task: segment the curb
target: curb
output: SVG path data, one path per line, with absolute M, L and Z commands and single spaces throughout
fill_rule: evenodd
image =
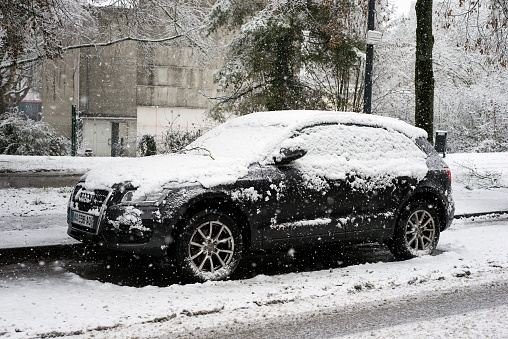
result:
M 508 211 L 504 210 L 506 211 L 496 211 L 488 212 L 468 213 L 454 216 L 454 219 L 459 219 L 476 217 L 483 216 L 496 216 L 507 215 L 508 217 Z
M 38 188 L 47 187 L 61 187 L 74 186 L 85 172 L 66 172 L 50 171 L 48 172 L 24 172 L 0 173 L 0 189 L 11 188 L 17 188 L 34 187 Z
M 41 262 L 58 260 L 59 259 L 77 257 L 84 251 L 86 245 L 79 243 L 81 244 L 52 245 L 40 246 L 24 247 L 0 249 L 0 265 L 7 265 L 19 263 L 25 261 L 37 261 Z

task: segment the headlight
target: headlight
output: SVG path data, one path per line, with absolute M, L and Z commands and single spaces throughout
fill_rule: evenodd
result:
M 121 203 L 131 204 L 134 203 L 141 203 L 152 204 L 159 203 L 165 198 L 169 191 L 169 189 L 160 189 L 162 190 L 152 192 L 144 195 L 139 194 L 134 190 L 129 190 L 124 193 L 121 200 Z

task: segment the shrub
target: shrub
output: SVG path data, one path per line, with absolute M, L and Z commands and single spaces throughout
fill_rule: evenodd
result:
M 203 134 L 203 132 L 201 129 L 193 130 L 176 130 L 170 129 L 163 134 L 159 142 L 160 148 L 160 153 L 174 153 L 181 152 L 185 147 L 191 143 Z
M 157 149 L 155 141 L 154 136 L 149 134 L 144 134 L 146 135 L 143 135 L 139 143 L 138 148 L 141 156 L 151 156 L 156 154 L 157 153 Z
M 70 152 L 70 141 L 65 138 L 57 136 L 53 128 L 44 122 L 36 122 L 32 120 L 18 117 L 10 117 L 0 120 L 0 154 L 13 155 L 53 155 L 68 155 Z

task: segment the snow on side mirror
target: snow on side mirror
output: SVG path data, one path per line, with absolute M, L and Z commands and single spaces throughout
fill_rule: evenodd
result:
M 303 156 L 308 152 L 300 148 L 281 148 L 279 154 L 276 156 L 274 156 L 274 161 L 276 165 L 286 165 L 294 161 L 303 157 Z

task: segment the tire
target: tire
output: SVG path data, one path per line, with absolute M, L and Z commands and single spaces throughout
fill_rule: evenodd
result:
M 437 212 L 433 204 L 422 201 L 415 201 L 408 204 L 401 212 L 396 229 L 395 228 L 394 236 L 387 244 L 393 255 L 398 259 L 409 259 L 425 255 L 429 255 L 433 253 L 436 248 L 439 239 L 440 231 L 440 225 Z
M 219 211 L 213 210 L 205 210 L 191 217 L 185 225 L 177 238 L 175 258 L 177 267 L 181 270 L 182 274 L 188 278 L 195 281 L 222 280 L 227 279 L 234 271 L 238 265 L 241 259 L 243 247 L 242 236 L 240 231 L 234 220 L 227 215 Z

